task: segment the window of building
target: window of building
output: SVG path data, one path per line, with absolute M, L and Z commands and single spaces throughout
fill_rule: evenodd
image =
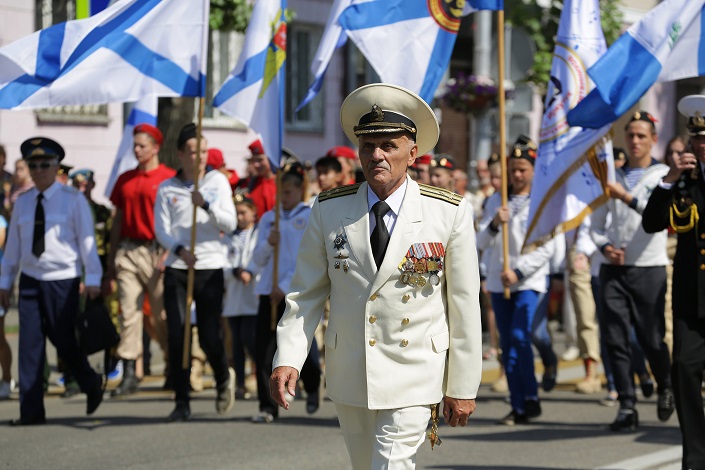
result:
M 294 23 L 290 23 L 287 32 L 286 91 L 286 108 L 285 121 L 287 130 L 294 131 L 322 132 L 324 128 L 324 102 L 325 89 L 322 89 L 314 99 L 299 111 L 295 112 L 296 108 L 306 95 L 313 80 L 313 75 L 310 70 L 322 33 L 321 26 Z
M 80 124 L 107 125 L 109 122 L 107 105 L 75 105 L 71 106 L 63 106 L 36 110 L 35 113 L 40 123 L 63 123 Z M 56 24 L 72 20 L 76 18 L 76 7 L 75 0 L 35 0 L 35 26 L 37 30 L 44 29 Z
M 247 128 L 237 120 L 228 116 L 213 106 L 213 98 L 237 63 L 238 59 L 244 44 L 244 34 L 235 32 L 223 31 L 210 31 L 209 38 L 207 69 L 207 78 L 204 117 L 205 115 L 204 125 L 208 127 L 231 128 L 239 128 L 244 129 Z

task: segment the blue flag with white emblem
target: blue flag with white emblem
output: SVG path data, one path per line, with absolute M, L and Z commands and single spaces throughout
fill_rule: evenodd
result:
M 204 96 L 209 2 L 205 0 L 122 0 L 92 17 L 58 24 L 20 39 L 0 49 L 0 109 L 23 109 L 136 101 L 144 96 Z
M 448 65 L 463 14 L 478 10 L 503 10 L 503 0 L 357 0 L 340 14 L 338 22 L 348 36 L 364 55 L 384 82 L 402 86 L 416 93 L 430 103 Z

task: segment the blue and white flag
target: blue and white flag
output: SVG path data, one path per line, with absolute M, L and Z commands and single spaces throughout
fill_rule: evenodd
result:
M 122 139 L 106 186 L 105 195 L 110 198 L 115 183 L 121 174 L 137 167 L 138 162 L 134 154 L 134 142 L 133 133 L 134 127 L 138 124 L 149 124 L 155 126 L 157 125 L 157 120 L 158 98 L 155 96 L 148 96 L 141 99 L 133 105 L 124 128 Z
M 55 25 L 20 39 L 0 49 L 0 109 L 22 109 L 72 105 L 100 104 L 112 102 L 133 102 L 146 95 L 165 96 L 204 96 L 205 80 L 209 2 L 205 0 L 122 0 L 94 16 Z
M 594 128 L 613 122 L 630 109 L 648 90 L 656 81 L 667 81 L 705 75 L 705 29 L 703 12 L 705 0 L 665 0 L 645 15 L 642 20 L 632 25 L 609 49 L 602 59 L 589 69 L 588 73 L 597 86 L 567 117 L 572 125 Z
M 538 153 L 531 192 L 528 225 L 524 247 L 528 250 L 552 238 L 559 233 L 569 231 L 579 226 L 583 218 L 595 208 L 606 201 L 604 186 L 608 179 L 614 180 L 611 140 L 603 138 L 611 126 L 606 126 L 600 129 L 583 129 L 579 127 L 570 127 L 566 118 L 568 111 L 576 106 L 588 93 L 593 86 L 587 75 L 587 68 L 598 60 L 606 51 L 606 45 L 600 21 L 599 0 L 565 0 L 559 25 L 539 140 Z
M 499 10 L 503 8 L 503 0 L 452 1 L 444 0 L 356 0 L 339 16 L 339 23 L 374 68 L 383 82 L 402 86 L 416 93 L 430 103 L 448 65 L 463 14 L 480 9 Z
M 236 66 L 228 76 L 213 100 L 214 106 L 227 114 L 236 118 L 259 134 L 273 171 L 278 169 L 282 153 L 284 118 L 284 99 L 286 44 L 286 0 L 258 0 L 254 6 L 251 18 L 246 32 L 244 46 Z
M 326 71 L 335 50 L 343 46 L 347 41 L 347 37 L 339 23 L 338 19 L 343 10 L 352 4 L 353 0 L 335 0 L 330 12 L 320 43 L 311 66 L 311 71 L 314 76 L 314 80 L 309 89 L 305 97 L 295 110 L 297 112 L 309 103 L 319 93 L 322 86 Z

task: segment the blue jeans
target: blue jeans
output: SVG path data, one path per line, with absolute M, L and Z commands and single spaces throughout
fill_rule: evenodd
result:
M 532 324 L 531 337 L 533 345 L 537 348 L 543 364 L 544 368 L 558 365 L 558 361 L 557 357 L 552 347 L 552 340 L 548 328 L 548 312 L 550 296 L 550 277 L 547 275 L 547 292 L 538 294 L 537 306 Z
M 539 296 L 538 292 L 531 290 L 524 290 L 512 293 L 510 299 L 505 299 L 503 293 L 491 293 L 491 297 L 502 350 L 502 355 L 510 393 L 511 408 L 518 413 L 525 413 L 525 399 L 538 396 L 538 387 L 535 375 L 534 362 L 531 339 L 531 330 Z

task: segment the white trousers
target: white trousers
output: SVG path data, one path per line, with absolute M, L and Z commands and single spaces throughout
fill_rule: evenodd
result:
M 361 407 L 344 405 L 335 403 L 341 428 L 354 470 L 406 470 L 415 468 L 417 450 L 424 441 L 430 416 L 430 406 L 416 406 L 385 410 L 371 410 Z

